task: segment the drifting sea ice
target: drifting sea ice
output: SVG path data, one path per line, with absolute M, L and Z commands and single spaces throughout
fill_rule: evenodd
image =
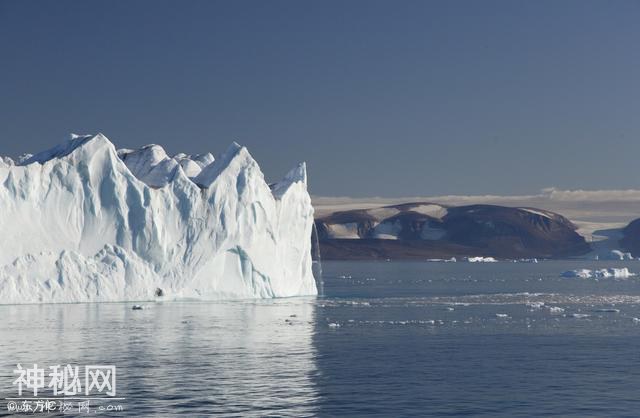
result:
M 633 277 L 637 274 L 631 272 L 626 268 L 608 268 L 596 270 L 585 269 L 581 269 L 566 271 L 561 274 L 561 277 L 570 278 L 593 278 L 591 277 L 600 278 L 628 278 Z
M 488 263 L 497 262 L 498 260 L 493 257 L 485 257 L 480 256 L 476 257 L 467 257 L 466 259 L 467 261 L 472 263 L 479 262 L 483 262 Z

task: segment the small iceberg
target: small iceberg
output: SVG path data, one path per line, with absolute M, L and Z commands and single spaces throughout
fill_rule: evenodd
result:
M 629 271 L 628 268 L 607 268 L 598 270 L 582 269 L 572 270 L 561 273 L 561 277 L 568 278 L 593 278 L 591 277 L 600 278 L 628 278 L 636 276 L 636 274 Z
M 569 314 L 568 317 L 578 319 L 584 319 L 589 317 L 591 316 L 587 314 L 573 313 L 574 314 Z
M 591 278 L 592 276 L 592 271 L 588 269 L 578 269 L 576 270 L 572 270 L 561 273 L 561 277 L 568 278 Z
M 529 263 L 537 263 L 539 262 L 537 258 L 520 258 L 522 259 L 514 260 L 514 262 Z
M 548 308 L 550 314 L 561 314 L 565 312 L 565 310 L 564 308 L 551 306 Z
M 600 257 L 600 259 L 615 260 L 625 261 L 626 260 L 635 260 L 630 252 L 625 252 L 615 249 L 617 250 L 612 250 L 607 254 L 603 256 Z
M 453 262 L 457 262 L 457 259 L 454 257 L 452 257 L 448 259 L 433 258 L 427 259 L 427 262 L 446 262 L 444 263 Z
M 489 263 L 489 262 L 493 263 L 494 262 L 498 262 L 498 260 L 493 257 L 485 257 L 479 256 L 477 257 L 468 257 L 466 258 L 467 262 L 475 263 L 476 262 L 485 262 Z
M 635 274 L 629 271 L 628 268 L 610 268 L 606 269 L 596 270 L 594 273 L 595 277 L 608 278 L 627 278 L 635 276 Z

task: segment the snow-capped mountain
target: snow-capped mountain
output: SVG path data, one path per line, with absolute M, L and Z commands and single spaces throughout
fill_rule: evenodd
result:
M 546 210 L 523 207 L 519 208 L 489 205 L 447 206 L 429 202 L 417 202 L 375 208 L 340 211 L 316 219 L 323 259 L 418 259 L 485 256 L 503 258 L 563 258 L 584 255 L 590 251 L 590 247 L 576 231 L 576 226 L 563 216 Z
M 0 280 L 0 303 L 111 301 L 189 298 L 207 299 L 260 298 L 317 294 L 311 264 L 311 233 L 313 225 L 313 210 L 306 186 L 306 170 L 303 162 L 270 189 L 258 165 L 246 149 L 234 143 L 217 160 L 210 154 L 169 156 L 159 145 L 149 145 L 137 150 L 117 150 L 104 135 L 74 136 L 70 141 L 38 154 L 24 156 L 15 162 L 5 157 L 0 160 Z

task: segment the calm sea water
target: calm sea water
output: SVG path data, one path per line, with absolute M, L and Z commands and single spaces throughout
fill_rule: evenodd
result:
M 173 303 L 147 304 L 144 310 L 131 310 L 131 304 L 97 304 L 0 306 L 0 394 L 3 399 L 17 396 L 13 371 L 17 363 L 42 366 L 107 364 L 117 366 L 117 396 L 125 399 L 109 402 L 123 409 L 103 416 L 206 416 L 376 416 L 385 417 L 416 416 L 637 416 L 640 412 L 640 299 L 640 279 L 561 279 L 561 271 L 578 268 L 626 267 L 640 273 L 640 262 L 564 262 L 473 264 L 464 263 L 334 262 L 324 264 L 325 297 L 215 303 Z M 4 401 L 0 415 L 8 412 Z

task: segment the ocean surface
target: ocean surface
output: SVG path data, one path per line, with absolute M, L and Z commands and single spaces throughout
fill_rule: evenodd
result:
M 109 416 L 315 416 L 326 417 L 485 416 L 489 417 L 556 416 L 594 417 L 633 416 L 640 414 L 640 279 L 560 279 L 561 271 L 582 268 L 626 267 L 640 273 L 640 262 L 553 261 L 529 263 L 323 262 L 324 296 L 317 298 L 297 298 L 265 301 L 144 303 L 144 310 L 132 310 L 132 303 L 0 306 L 0 395 L 3 400 L 0 415 L 9 413 L 6 405 L 18 396 L 16 366 L 48 368 L 53 365 L 78 365 L 83 372 L 86 365 L 115 365 L 117 372 L 117 399 L 91 399 L 92 415 Z M 52 396 L 51 387 L 39 390 L 39 397 Z M 22 396 L 34 396 L 25 388 Z M 77 416 L 77 408 L 67 412 Z

